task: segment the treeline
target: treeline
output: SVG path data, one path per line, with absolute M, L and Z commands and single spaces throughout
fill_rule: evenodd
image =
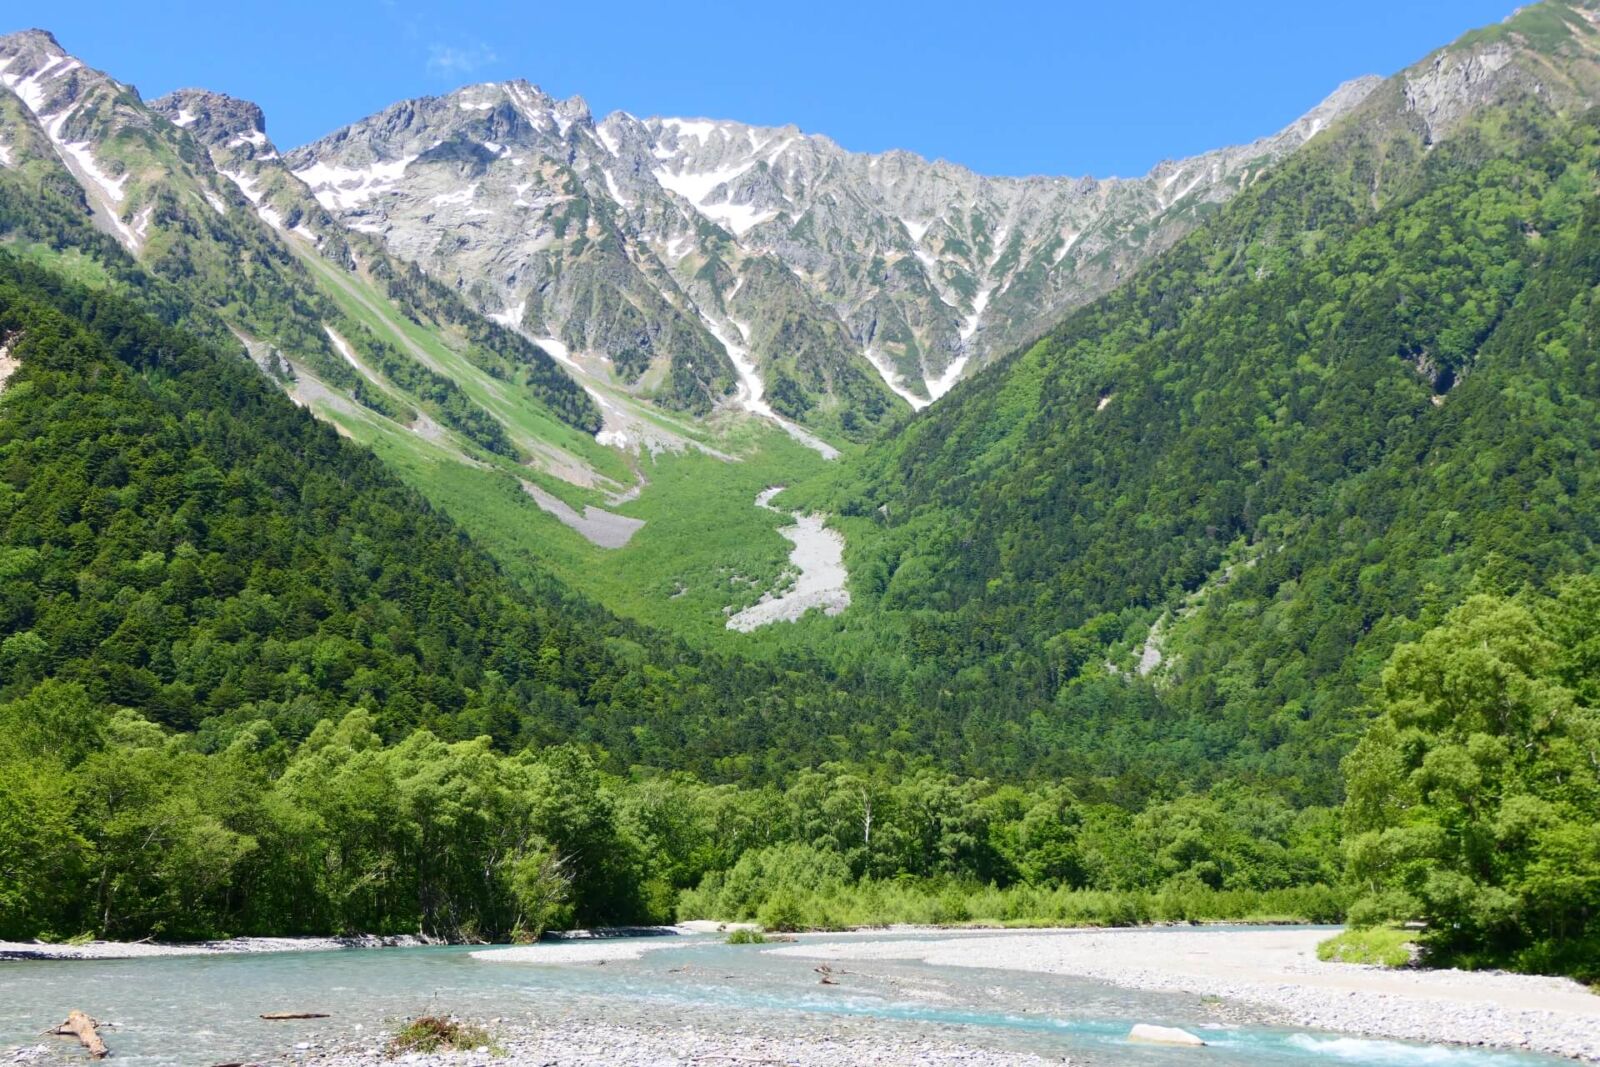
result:
M 1115 925 L 1151 921 L 1236 920 L 1419 921 L 1430 962 L 1596 976 L 1600 888 L 1600 672 L 1591 635 L 1600 630 L 1600 575 L 1565 582 L 1557 597 L 1473 598 L 1420 641 L 1399 647 L 1385 670 L 1369 735 L 1344 763 L 1350 795 L 1342 810 L 1290 808 L 1279 795 L 1234 784 L 1129 807 L 1055 784 L 1030 787 L 959 778 L 926 765 L 830 764 L 764 787 L 707 784 L 681 772 L 604 773 L 602 754 L 567 745 L 502 753 L 486 737 L 447 744 L 424 729 L 386 746 L 371 712 L 355 708 L 293 742 L 264 719 L 182 734 L 91 698 L 80 685 L 48 680 L 0 708 L 0 937 L 122 936 L 198 937 L 250 933 L 424 932 L 457 939 L 533 936 L 546 927 L 705 918 L 757 920 L 775 930 L 904 922 Z
M 321 722 L 299 746 L 285 741 L 262 719 L 228 732 L 225 746 L 211 752 L 202 738 L 173 734 L 129 711 L 96 703 L 76 684 L 47 682 L 0 712 L 0 937 L 68 936 L 90 931 L 109 937 L 195 938 L 247 933 L 426 932 L 452 938 L 535 936 L 547 923 L 630 921 L 643 914 L 633 843 L 620 837 L 612 802 L 599 790 L 591 763 L 568 749 L 508 758 L 493 751 L 486 738 L 447 745 L 423 730 L 386 749 L 368 713 L 353 710 L 339 723 Z
M 521 590 L 376 461 L 294 407 L 248 364 L 157 323 L 114 295 L 84 289 L 0 256 L 0 335 L 20 363 L 0 399 L 0 869 L 9 933 L 196 936 L 200 933 L 421 928 L 451 936 L 508 935 L 547 924 L 671 918 L 683 890 L 717 894 L 716 877 L 776 844 L 826 850 L 858 886 L 907 877 L 928 885 L 1248 892 L 1330 879 L 1330 813 L 1297 813 L 1265 794 L 1170 795 L 1144 816 L 1111 783 L 1029 790 L 957 777 L 899 752 L 923 746 L 915 713 L 805 662 L 785 670 L 687 653 L 659 636 L 616 622 L 533 573 Z M 746 783 L 742 788 L 665 773 L 675 770 Z
M 1418 642 L 1400 647 L 1384 669 L 1373 709 L 1378 715 L 1361 743 L 1346 757 L 1345 852 L 1350 883 L 1359 894 L 1350 914 L 1354 924 L 1419 921 L 1425 925 L 1422 939 L 1431 963 L 1570 974 L 1591 982 L 1600 980 L 1600 639 L 1600 574 L 1563 582 L 1553 597 L 1473 597 Z
M 48 681 L 0 708 L 0 937 L 206 937 L 243 934 L 418 932 L 459 939 L 532 937 L 548 926 L 671 921 L 676 917 L 756 918 L 777 929 L 888 921 L 1136 922 L 1152 919 L 1273 917 L 1335 919 L 1344 897 L 1334 889 L 1332 811 L 1292 812 L 1278 798 L 1236 790 L 1177 798 L 1134 813 L 1105 803 L 1083 803 L 1062 788 L 1026 789 L 961 779 L 924 767 L 890 778 L 860 766 L 830 766 L 801 774 L 788 788 L 707 785 L 686 774 L 638 772 L 624 779 L 602 774 L 592 755 L 570 745 L 499 753 L 486 737 L 447 744 L 424 729 L 386 747 L 370 711 L 319 722 L 301 743 L 286 739 L 266 720 L 184 735 L 92 698 L 78 684 Z

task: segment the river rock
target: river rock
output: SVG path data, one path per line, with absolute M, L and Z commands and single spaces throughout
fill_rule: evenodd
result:
M 1137 1024 L 1131 1028 L 1128 1037 L 1130 1041 L 1178 1046 L 1199 1047 L 1205 1046 L 1206 1042 L 1196 1035 L 1180 1028 L 1159 1026 L 1150 1024 Z

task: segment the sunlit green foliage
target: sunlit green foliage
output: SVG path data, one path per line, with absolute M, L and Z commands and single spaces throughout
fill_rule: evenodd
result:
M 1324 961 L 1399 968 L 1412 964 L 1417 932 L 1387 925 L 1346 930 L 1319 943 L 1317 947 L 1317 957 Z
M 1555 598 L 1526 603 L 1485 596 L 1473 597 L 1417 642 L 1399 647 L 1383 672 L 1375 722 L 1344 764 L 1348 787 L 1346 848 L 1352 881 L 1363 893 L 1351 912 L 1354 923 L 1421 919 L 1430 959 L 1540 971 L 1561 970 L 1593 980 L 1600 975 L 1600 712 L 1595 705 L 1595 634 L 1600 631 L 1600 577 L 1587 577 L 1566 583 Z

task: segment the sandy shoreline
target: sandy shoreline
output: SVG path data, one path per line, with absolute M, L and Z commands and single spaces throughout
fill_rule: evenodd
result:
M 1329 934 L 1322 929 L 1267 928 L 1256 930 L 1074 930 L 889 941 L 867 939 L 827 944 L 801 944 L 767 950 L 778 954 L 830 960 L 915 959 L 937 966 L 1014 970 L 1082 977 L 1140 990 L 1192 993 L 1261 1005 L 1288 1024 L 1385 1038 L 1534 1050 L 1600 1063 L 1600 997 L 1571 980 L 1500 973 L 1445 970 L 1392 970 L 1316 960 L 1315 946 Z
M 357 948 L 419 947 L 437 942 L 411 935 L 360 935 L 347 937 L 246 937 L 200 942 L 136 942 L 92 941 L 75 944 L 71 943 L 0 941 L 0 960 L 134 959 L 138 958 L 276 952 L 313 952 Z
M 0 960 L 134 959 L 138 958 L 274 952 L 313 952 L 346 949 L 425 947 L 446 942 L 414 935 L 356 935 L 348 936 L 243 937 L 197 942 L 152 942 L 90 941 L 85 943 L 0 941 Z M 740 929 L 757 929 L 756 924 L 691 921 L 672 926 L 618 928 L 610 930 L 575 930 L 546 936 L 550 939 L 531 946 L 484 945 L 476 957 L 525 963 L 533 952 L 539 962 L 594 962 L 604 959 L 632 959 L 653 948 L 673 947 L 679 937 L 696 934 L 718 934 Z

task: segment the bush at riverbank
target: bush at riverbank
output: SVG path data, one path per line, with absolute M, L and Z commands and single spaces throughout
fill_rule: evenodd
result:
M 1347 930 L 1320 943 L 1317 950 L 1318 958 L 1323 961 L 1359 964 L 1396 968 L 1410 965 L 1414 960 L 1417 936 L 1415 932 L 1393 927 L 1374 927 L 1370 928 Z

